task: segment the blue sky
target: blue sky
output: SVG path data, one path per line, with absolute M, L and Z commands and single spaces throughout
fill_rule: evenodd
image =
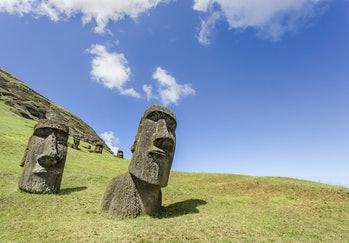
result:
M 79 116 L 112 142 L 114 146 L 123 149 L 127 157 L 131 156 L 130 149 L 143 111 L 152 103 L 163 103 L 175 111 L 178 120 L 177 137 L 177 147 L 173 168 L 178 171 L 217 172 L 256 175 L 287 176 L 349 186 L 349 66 L 349 1 L 288 0 L 282 1 L 266 0 L 264 6 L 257 0 L 240 1 L 208 0 L 183 1 L 139 0 L 132 2 L 101 0 L 97 1 L 17 0 L 10 1 L 0 0 L 0 66 L 26 82 L 37 91 Z M 83 26 L 81 18 L 91 21 Z M 148 97 L 144 90 L 144 84 L 148 89 Z

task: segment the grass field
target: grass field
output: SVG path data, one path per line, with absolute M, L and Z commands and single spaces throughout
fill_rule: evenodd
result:
M 213 174 L 171 173 L 168 187 L 163 190 L 163 203 L 166 209 L 159 218 L 145 216 L 134 219 L 121 220 L 112 218 L 100 211 L 100 202 L 105 189 L 111 178 L 127 170 L 128 161 L 118 159 L 106 153 L 99 155 L 90 153 L 85 150 L 78 151 L 69 149 L 62 185 L 61 193 L 57 195 L 38 195 L 21 192 L 17 189 L 17 182 L 22 169 L 19 164 L 28 139 L 31 134 L 34 122 L 12 114 L 4 104 L 0 102 L 0 242 L 121 242 L 181 242 L 185 241 L 204 242 L 266 241 L 289 242 L 316 242 L 320 241 L 333 242 L 349 242 L 349 189 L 294 179 L 269 177 L 255 177 L 236 175 Z

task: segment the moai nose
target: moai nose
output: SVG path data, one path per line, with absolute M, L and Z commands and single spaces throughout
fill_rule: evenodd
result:
M 52 166 L 53 165 L 57 163 L 57 141 L 56 137 L 53 132 L 52 134 L 47 137 L 44 141 L 44 146 L 42 154 L 38 156 L 38 162 L 41 166 L 46 167 Z
M 162 119 L 158 121 L 158 125 L 157 130 L 156 139 L 154 139 L 154 145 L 159 148 L 165 151 L 166 152 L 170 152 L 173 150 L 174 144 L 174 136 L 168 131 L 166 121 Z
M 157 124 L 157 133 L 162 137 L 170 137 L 170 134 L 167 128 L 167 125 L 165 120 L 164 119 L 160 119 Z

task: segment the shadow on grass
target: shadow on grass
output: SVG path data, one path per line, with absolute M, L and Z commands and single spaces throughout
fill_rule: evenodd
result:
M 88 188 L 85 186 L 81 186 L 83 187 L 79 187 L 65 188 L 60 190 L 59 195 L 65 195 L 70 194 L 74 192 L 83 191 L 81 190 L 85 190 Z
M 207 204 L 208 203 L 204 200 L 198 199 L 190 199 L 172 204 L 165 207 L 162 207 L 162 211 L 158 217 L 161 218 L 169 218 L 176 217 L 188 214 L 199 213 L 199 211 L 197 208 L 198 206 Z

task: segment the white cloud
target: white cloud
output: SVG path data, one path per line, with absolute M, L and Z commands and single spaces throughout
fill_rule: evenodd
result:
M 21 15 L 29 13 L 32 11 L 32 7 L 34 2 L 34 0 L 0 0 L 0 12 L 6 12 L 12 14 L 19 14 Z
M 86 24 L 91 22 L 95 22 L 94 32 L 101 33 L 105 32 L 107 24 L 111 21 L 115 22 L 127 17 L 135 19 L 141 14 L 155 7 L 159 4 L 168 2 L 168 0 L 0 0 L 0 12 L 7 12 L 11 14 L 31 14 L 35 16 L 48 16 L 52 21 L 57 21 L 71 17 L 78 14 L 81 14 L 82 22 Z
M 142 86 L 144 93 L 145 91 L 147 101 L 150 101 L 153 97 L 153 89 L 152 85 L 146 84 L 144 84 L 143 87 Z
M 105 132 L 101 134 L 100 135 L 100 136 L 112 151 L 115 155 L 119 149 L 117 146 L 119 143 L 119 138 L 116 137 L 114 133 L 115 132 L 110 131 L 109 132 Z
M 209 39 L 213 27 L 221 15 L 226 19 L 231 29 L 242 30 L 249 28 L 253 28 L 256 30 L 259 37 L 274 40 L 278 40 L 287 32 L 296 30 L 299 27 L 304 25 L 310 18 L 315 16 L 323 9 L 324 5 L 329 0 L 243 0 L 194 0 L 193 10 L 204 12 L 208 15 L 205 20 L 201 23 L 201 28 L 198 36 L 198 40 L 205 45 L 209 44 Z
M 202 19 L 199 33 L 197 37 L 200 43 L 207 46 L 208 45 L 210 44 L 210 38 L 212 34 L 212 31 L 215 26 L 216 23 L 222 16 L 220 12 L 214 12 L 208 16 L 206 20 L 203 20 Z
M 191 84 L 178 84 L 175 78 L 172 76 L 165 70 L 160 67 L 157 67 L 157 68 L 153 74 L 153 79 L 157 81 L 158 87 L 158 91 L 161 102 L 165 105 L 173 104 L 177 104 L 179 99 L 182 97 L 189 95 L 193 95 L 195 94 L 195 90 L 191 88 Z
M 129 81 L 131 74 L 131 70 L 125 57 L 123 53 L 117 53 L 109 52 L 105 46 L 98 44 L 96 44 L 91 46 L 87 51 L 94 56 L 91 63 L 91 77 L 98 82 L 110 89 L 117 89 L 121 95 L 131 96 L 132 97 L 141 98 L 140 94 L 132 88 L 125 88 L 126 83 Z

